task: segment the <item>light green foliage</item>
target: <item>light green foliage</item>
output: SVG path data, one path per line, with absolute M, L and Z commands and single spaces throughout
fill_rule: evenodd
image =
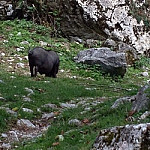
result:
M 84 150 L 90 148 L 100 130 L 106 128 L 118 125 L 123 125 L 131 123 L 125 120 L 132 104 L 126 104 L 122 105 L 117 109 L 109 109 L 116 99 L 125 96 L 135 95 L 137 92 L 140 86 L 144 84 L 148 77 L 142 77 L 141 74 L 142 69 L 139 67 L 136 69 L 129 67 L 124 78 L 119 78 L 115 80 L 108 76 L 103 76 L 101 72 L 98 70 L 99 66 L 92 67 L 87 65 L 77 64 L 72 60 L 80 50 L 87 49 L 81 44 L 68 42 L 68 40 L 63 38 L 51 38 L 50 35 L 51 29 L 23 20 L 16 20 L 12 21 L 0 21 L 0 33 L 3 38 L 0 42 L 0 50 L 6 54 L 6 56 L 11 56 L 15 59 L 14 67 L 18 61 L 14 55 L 18 54 L 23 57 L 27 55 L 28 49 L 40 45 L 39 41 L 47 42 L 50 46 L 43 46 L 49 50 L 54 50 L 60 55 L 60 70 L 64 71 L 58 73 L 58 78 L 54 79 L 52 78 L 48 78 L 38 75 L 38 78 L 32 78 L 28 75 L 24 74 L 24 72 L 29 72 L 27 61 L 23 61 L 27 66 L 27 68 L 22 68 L 19 70 L 15 70 L 14 75 L 7 71 L 9 69 L 7 61 L 0 64 L 0 79 L 5 83 L 0 83 L 0 97 L 4 97 L 5 101 L 0 101 L 0 106 L 4 106 L 7 105 L 11 110 L 15 110 L 17 114 L 16 116 L 12 116 L 0 109 L 0 133 L 10 128 L 16 123 L 17 119 L 29 119 L 29 120 L 41 118 L 42 113 L 59 112 L 59 114 L 54 121 L 51 121 L 51 126 L 47 132 L 40 137 L 33 141 L 20 143 L 18 150 L 34 150 L 39 149 L 46 150 L 50 149 L 57 150 Z M 83 113 L 85 109 L 81 104 L 76 108 L 61 111 L 60 103 L 70 102 L 72 100 L 77 105 L 78 101 L 85 102 L 90 109 L 87 112 Z M 82 126 L 72 126 L 68 125 L 69 120 L 76 118 L 82 122 Z M 33 89 L 34 94 L 27 96 L 33 101 L 29 102 L 24 102 L 23 97 L 29 95 L 25 88 Z M 58 108 L 43 108 L 42 106 L 49 103 L 55 104 Z M 149 61 L 141 60 L 141 64 L 149 68 Z M 59 141 L 55 137 L 63 133 L 64 139 L 63 141 Z M 33 113 L 23 112 L 22 107 L 33 110 Z M 96 105 L 92 105 L 92 102 L 99 100 L 103 102 Z M 15 50 L 20 47 L 24 47 L 24 51 L 17 51 Z M 29 44 L 19 44 L 23 41 L 28 41 Z M 54 142 L 59 142 L 59 145 L 53 146 Z M 3 40 L 8 40 L 8 42 L 3 43 Z M 20 31 L 21 36 L 17 35 Z M 37 111 L 40 107 L 41 112 Z M 74 76 L 77 78 L 69 78 Z M 12 78 L 13 75 L 16 78 Z M 4 59 L 7 60 L 7 57 Z M 147 121 L 149 121 L 148 117 Z

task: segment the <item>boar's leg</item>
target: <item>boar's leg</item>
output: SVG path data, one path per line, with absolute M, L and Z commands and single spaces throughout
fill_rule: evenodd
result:
M 33 66 L 31 65 L 30 67 L 31 77 L 36 77 L 37 76 L 37 72 L 38 70 L 37 66 Z
M 30 65 L 30 69 L 31 77 L 34 77 L 33 70 L 34 66 Z
M 53 78 L 57 78 L 56 74 L 58 73 L 59 64 L 56 64 L 53 68 L 51 74 L 51 75 Z
M 36 77 L 37 76 L 38 68 L 36 65 L 34 68 L 34 76 Z

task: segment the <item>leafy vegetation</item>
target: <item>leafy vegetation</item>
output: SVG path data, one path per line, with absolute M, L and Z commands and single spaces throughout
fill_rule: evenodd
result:
M 71 43 L 67 40 L 62 38 L 50 38 L 51 29 L 40 25 L 34 24 L 31 22 L 23 20 L 15 20 L 13 21 L 0 21 L 0 53 L 5 53 L 5 56 L 1 56 L 0 65 L 0 97 L 4 98 L 0 103 L 0 107 L 7 107 L 16 112 L 16 115 L 11 115 L 2 109 L 0 109 L 0 133 L 6 132 L 14 126 L 15 126 L 18 119 L 24 119 L 35 120 L 41 118 L 43 113 L 58 112 L 56 118 L 52 121 L 50 121 L 51 125 L 46 133 L 36 139 L 29 141 L 24 141 L 21 143 L 15 143 L 18 147 L 19 150 L 31 150 L 40 149 L 44 150 L 49 149 L 69 150 L 88 149 L 90 148 L 100 130 L 109 127 L 133 123 L 126 120 L 127 115 L 132 104 L 121 105 L 118 109 L 112 109 L 110 108 L 116 99 L 125 96 L 135 95 L 141 85 L 143 85 L 149 79 L 140 75 L 143 70 L 143 66 L 150 67 L 149 63 L 149 59 L 144 58 L 136 64 L 136 70 L 132 67 L 128 68 L 127 72 L 124 78 L 120 78 L 116 81 L 108 76 L 104 76 L 97 70 L 97 66 L 91 67 L 84 65 L 76 64 L 73 59 L 79 51 L 85 49 L 84 45 L 76 43 Z M 57 79 L 49 78 L 39 75 L 35 78 L 30 78 L 29 71 L 28 62 L 25 58 L 29 50 L 27 49 L 42 45 L 40 41 L 48 43 L 43 47 L 57 51 L 60 57 L 60 67 Z M 63 109 L 60 105 L 65 102 L 69 103 L 73 102 L 77 107 L 69 109 Z M 34 94 L 28 96 L 32 101 L 27 102 L 23 100 L 28 94 L 26 88 L 33 89 Z M 76 119 L 80 120 L 82 124 L 79 126 L 67 124 L 72 119 Z M 45 108 L 41 106 L 50 103 L 55 104 L 57 108 Z M 27 108 L 33 110 L 33 113 L 24 112 L 22 108 Z M 15 66 L 19 62 L 26 64 L 23 68 Z M 56 137 L 59 135 L 63 135 L 64 139 L 61 141 Z M 142 122 L 150 121 L 150 118 L 148 118 Z M 28 44 L 22 43 L 24 40 Z M 140 112 L 136 117 L 140 116 Z M 14 61 L 7 61 L 11 59 Z M 22 50 L 18 50 L 19 47 Z M 39 107 L 41 111 L 38 111 Z

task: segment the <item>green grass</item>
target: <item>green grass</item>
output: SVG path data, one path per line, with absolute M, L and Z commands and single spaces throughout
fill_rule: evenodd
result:
M 126 117 L 131 108 L 131 104 L 126 104 L 122 105 L 117 109 L 109 109 L 116 99 L 125 96 L 131 96 L 136 94 L 141 85 L 144 85 L 148 77 L 142 77 L 141 73 L 143 70 L 141 66 L 146 65 L 146 67 L 150 67 L 148 59 L 144 58 L 136 64 L 136 70 L 132 67 L 128 68 L 127 72 L 123 79 L 119 78 L 115 80 L 108 76 L 102 76 L 102 73 L 95 68 L 97 67 L 90 67 L 86 65 L 80 65 L 75 63 L 73 59 L 79 51 L 86 48 L 81 44 L 71 43 L 66 39 L 60 38 L 51 38 L 50 35 L 51 29 L 23 20 L 15 20 L 13 21 L 0 21 L 0 35 L 3 39 L 0 39 L 0 52 L 4 52 L 8 57 L 4 58 L 5 62 L 0 61 L 0 79 L 5 83 L 0 83 L 0 97 L 4 97 L 5 100 L 0 101 L 0 106 L 6 106 L 17 112 L 17 116 L 13 116 L 0 109 L 0 133 L 7 131 L 16 124 L 17 119 L 26 118 L 30 120 L 40 118 L 44 112 L 49 112 L 60 111 L 60 103 L 64 103 L 72 101 L 76 103 L 81 99 L 80 102 L 86 100 L 90 110 L 84 113 L 80 113 L 84 111 L 83 105 L 81 105 L 76 108 L 65 110 L 59 114 L 53 122 L 51 122 L 51 126 L 48 131 L 38 138 L 30 141 L 26 141 L 19 144 L 17 149 L 22 150 L 33 150 L 40 149 L 45 150 L 49 149 L 56 150 L 85 150 L 90 149 L 100 130 L 106 128 L 133 123 L 126 121 Z M 15 60 L 11 65 L 15 68 L 16 63 L 20 61 L 13 55 L 17 54 L 21 57 L 27 56 L 27 54 L 29 47 L 40 46 L 39 41 L 43 41 L 53 46 L 51 47 L 44 46 L 47 49 L 52 49 L 58 52 L 60 59 L 60 70 L 64 70 L 64 72 L 59 72 L 57 79 L 43 77 L 39 75 L 35 78 L 31 78 L 29 75 L 25 74 L 29 69 L 27 60 L 21 61 L 27 65 L 25 68 L 13 69 L 14 75 L 8 66 L 7 60 L 9 56 L 13 57 Z M 86 118 L 89 123 L 83 123 L 82 126 L 72 126 L 67 123 L 72 119 L 78 119 L 83 122 Z M 23 97 L 29 95 L 25 88 L 33 89 L 34 94 L 30 95 L 32 102 L 27 102 L 23 101 Z M 52 103 L 57 105 L 57 108 L 43 108 L 42 105 Z M 95 106 L 91 104 L 91 102 L 101 98 L 103 102 Z M 63 141 L 57 141 L 56 136 L 61 134 L 65 137 Z M 23 112 L 22 107 L 28 108 L 33 110 L 33 113 Z M 19 52 L 15 50 L 19 47 L 24 47 L 24 51 Z M 30 45 L 22 45 L 21 41 L 28 41 Z M 143 122 L 149 122 L 150 118 L 146 118 Z M 53 146 L 54 142 L 59 142 L 59 145 Z M 70 78 L 67 76 L 75 76 L 78 78 Z M 3 43 L 3 40 L 8 40 L 8 42 Z M 140 116 L 140 113 L 136 114 L 136 117 Z M 36 110 L 40 107 L 41 112 Z M 20 31 L 21 36 L 17 36 Z M 87 90 L 87 88 L 94 89 L 92 90 Z M 12 78 L 13 75 L 16 78 Z

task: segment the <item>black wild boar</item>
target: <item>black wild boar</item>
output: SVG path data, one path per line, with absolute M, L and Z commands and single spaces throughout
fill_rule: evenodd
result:
M 31 77 L 36 77 L 38 71 L 41 74 L 45 74 L 45 76 L 56 78 L 56 74 L 58 73 L 59 63 L 59 57 L 56 52 L 52 51 L 48 51 L 40 47 L 37 47 L 33 49 L 28 52 L 29 63 L 31 75 Z

